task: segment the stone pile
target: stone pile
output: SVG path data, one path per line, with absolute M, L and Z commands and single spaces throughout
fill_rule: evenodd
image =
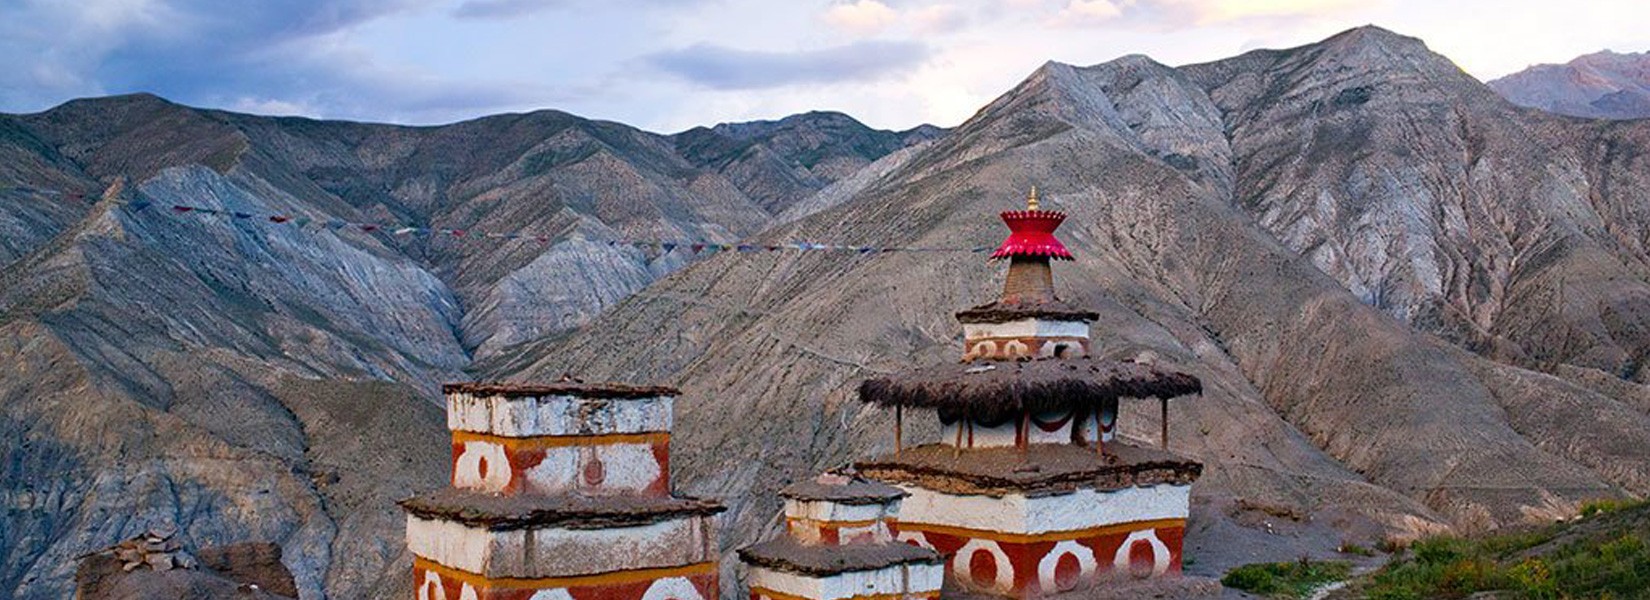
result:
M 195 569 L 200 565 L 196 557 L 184 549 L 180 541 L 176 538 L 177 529 L 169 525 L 151 527 L 146 533 L 121 542 L 101 552 L 120 560 L 122 571 L 129 572 L 144 568 L 157 571 L 169 571 L 175 569 Z

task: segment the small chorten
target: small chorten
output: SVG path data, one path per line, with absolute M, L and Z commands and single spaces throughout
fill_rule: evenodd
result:
M 860 477 L 854 472 L 824 473 L 817 478 L 789 485 L 778 493 L 784 500 L 785 536 L 740 550 L 739 554 L 747 569 L 751 600 L 817 600 L 938 598 L 942 586 L 944 558 L 935 551 L 895 541 L 892 526 L 905 491 Z
M 675 389 L 587 383 L 566 379 L 547 385 L 465 383 L 444 385 L 452 449 L 452 486 L 400 502 L 407 514 L 407 546 L 413 554 L 415 597 L 419 600 L 717 600 L 719 546 L 713 517 L 724 508 L 717 502 L 673 495 L 670 482 L 669 447 Z
M 1015 598 L 1046 596 L 1095 586 L 1112 577 L 1150 577 L 1179 572 L 1191 483 L 1201 475 L 1202 465 L 1167 451 L 1167 399 L 1201 392 L 1201 382 L 1194 376 L 1135 361 L 1091 358 L 1089 329 L 1098 314 L 1070 306 L 1055 295 L 1050 261 L 1074 259 L 1054 234 L 1067 215 L 1041 209 L 1034 187 L 1025 210 L 1000 214 L 1012 232 L 991 257 L 1010 261 L 1000 299 L 956 313 L 964 331 L 963 361 L 865 381 L 858 390 L 863 401 L 896 408 L 896 453 L 858 464 L 863 475 L 895 485 L 909 493 L 894 526 L 898 539 L 949 555 L 945 589 Z M 1158 398 L 1163 409 L 1162 449 L 1142 447 L 1114 438 L 1121 398 Z M 903 410 L 907 408 L 935 409 L 942 425 L 941 443 L 902 449 Z

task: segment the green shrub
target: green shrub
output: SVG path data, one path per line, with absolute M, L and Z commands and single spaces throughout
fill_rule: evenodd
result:
M 1498 597 L 1542 600 L 1610 598 L 1614 600 L 1650 599 L 1650 519 L 1636 513 L 1622 513 L 1602 522 L 1587 522 L 1584 527 L 1562 524 L 1538 530 L 1475 538 L 1439 537 L 1415 541 L 1406 555 L 1397 555 L 1388 565 L 1354 584 L 1362 596 L 1376 600 L 1417 600 L 1437 598 L 1464 598 L 1479 592 L 1498 592 Z M 1637 507 L 1595 508 L 1592 515 L 1611 515 Z
M 1580 508 L 1579 515 L 1584 518 L 1605 514 L 1617 513 L 1627 509 L 1645 506 L 1646 500 L 1600 499 L 1584 503 Z
M 1343 561 L 1310 561 L 1304 560 L 1292 562 L 1248 564 L 1232 569 L 1221 579 L 1222 585 L 1258 595 L 1281 598 L 1304 598 L 1323 585 L 1344 580 L 1350 575 L 1351 564 Z
M 1339 553 L 1367 557 L 1372 557 L 1376 555 L 1375 551 L 1368 548 L 1352 542 L 1343 542 L 1337 549 Z

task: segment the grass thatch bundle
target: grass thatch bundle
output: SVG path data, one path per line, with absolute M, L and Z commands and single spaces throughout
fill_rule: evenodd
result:
M 860 400 L 881 405 L 936 409 L 947 419 L 963 417 L 986 422 L 998 422 L 1028 410 L 1035 412 L 1085 410 L 1119 398 L 1169 398 L 1202 392 L 1202 383 L 1195 376 L 1135 362 L 1106 359 L 1051 359 L 1012 361 L 984 361 L 939 365 L 896 375 L 865 380 L 859 387 Z

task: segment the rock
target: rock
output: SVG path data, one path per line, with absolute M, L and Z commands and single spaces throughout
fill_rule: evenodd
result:
M 1611 119 L 1634 119 L 1650 117 L 1650 52 L 1618 53 L 1606 50 L 1576 58 L 1565 64 L 1539 64 L 1488 82 L 1489 86 L 1514 104 L 1569 116 Z
M 733 241 L 763 228 L 773 216 L 725 176 L 680 155 L 671 137 L 552 111 L 496 116 L 437 128 L 281 119 L 195 109 L 139 94 L 77 101 L 33 115 L 0 115 L 0 303 L 1 439 L 23 441 L 0 467 L 0 504 L 0 536 L 0 597 L 62 598 L 74 572 L 72 556 L 138 534 L 126 522 L 183 516 L 176 529 L 205 544 L 271 540 L 284 547 L 303 595 L 355 598 L 387 585 L 405 567 L 394 500 L 443 477 L 446 459 L 436 445 L 404 443 L 442 433 L 435 388 L 509 346 L 563 333 L 696 258 L 685 249 L 670 253 L 607 244 L 614 239 Z M 760 135 L 781 163 L 816 149 L 873 161 L 880 149 L 833 142 L 835 134 L 894 139 L 860 125 L 834 120 L 831 129 L 800 124 Z M 365 222 L 540 234 L 523 239 L 397 235 L 360 226 Z M 818 164 L 817 185 L 833 182 L 840 172 Z M 180 213 L 174 204 L 220 211 Z
M 206 600 L 220 598 L 232 593 L 249 594 L 241 597 L 272 598 L 278 597 L 296 598 L 298 594 L 292 575 L 281 562 L 279 546 L 268 543 L 236 544 L 202 549 L 200 560 L 186 550 L 174 536 L 176 528 L 166 528 L 133 538 L 108 549 L 83 556 L 75 572 L 76 600 L 103 600 L 149 598 L 175 598 L 179 600 Z
M 1631 123 L 1605 128 L 1514 110 L 1418 40 L 1368 26 L 1301 48 L 1257 51 L 1223 61 L 1174 69 L 1137 56 L 1088 67 L 1049 63 L 967 121 L 839 205 L 763 233 L 759 240 L 822 239 L 880 245 L 993 246 L 1006 234 L 993 215 L 1017 207 L 1034 183 L 1048 207 L 1070 213 L 1063 239 L 1079 260 L 1056 268 L 1062 297 L 1098 311 L 1095 355 L 1139 356 L 1190 370 L 1204 381 L 1204 395 L 1169 402 L 1172 446 L 1209 466 L 1193 495 L 1189 574 L 1214 576 L 1239 563 L 1331 555 L 1347 530 L 1406 536 L 1541 522 L 1590 498 L 1650 492 L 1641 448 L 1650 447 L 1646 407 L 1624 408 L 1636 384 L 1568 381 L 1512 354 L 1478 355 L 1483 333 L 1526 353 L 1631 374 L 1650 326 L 1638 251 L 1621 232 L 1650 231 L 1650 218 L 1623 205 L 1650 201 L 1637 185 L 1644 154 L 1595 155 L 1600 147 L 1639 148 L 1650 124 Z M 525 381 L 573 371 L 585 376 L 680 385 L 673 464 L 687 493 L 730 496 L 723 543 L 733 548 L 765 537 L 778 506 L 771 496 L 783 482 L 893 447 L 893 414 L 855 403 L 851 389 L 869 374 L 956 361 L 952 312 L 994 295 L 1000 267 L 969 254 L 882 253 L 862 258 L 819 254 L 717 256 L 647 288 L 580 330 L 482 373 Z M 1121 436 L 1155 444 L 1159 428 L 1156 403 L 1124 403 Z M 1239 522 L 1222 509 L 1237 497 L 1300 515 L 1299 522 Z M 1588 301 L 1553 310 L 1551 285 L 1569 278 L 1572 293 L 1621 308 L 1606 312 Z M 906 444 L 935 440 L 937 429 L 906 413 Z M 1550 245 L 1539 240 L 1542 231 L 1587 232 Z
M 1189 574 L 1214 575 L 1233 564 L 1332 553 L 1348 531 L 1398 537 L 1549 521 L 1591 498 L 1650 494 L 1650 283 L 1650 123 L 1584 122 L 1511 107 L 1418 40 L 1366 26 L 1308 45 L 1175 68 L 1135 55 L 1088 67 L 1047 63 L 952 132 L 869 133 L 830 114 L 697 133 L 705 144 L 545 110 L 428 128 L 257 117 L 183 107 L 146 95 L 78 101 L 38 114 L 0 118 L 0 439 L 16 441 L 0 467 L 0 596 L 61 599 L 78 574 L 72 556 L 144 533 L 140 523 L 182 516 L 176 537 L 208 546 L 260 540 L 281 546 L 296 593 L 311 598 L 407 597 L 411 586 L 395 499 L 439 485 L 449 462 L 436 384 L 462 378 L 552 379 L 562 374 L 683 386 L 673 463 L 685 492 L 728 499 L 724 545 L 735 548 L 771 534 L 779 485 L 892 447 L 892 415 L 855 403 L 850 390 L 868 374 L 955 360 L 953 311 L 992 296 L 998 268 L 972 253 L 729 253 L 708 258 L 607 244 L 615 238 L 838 242 L 895 246 L 991 247 L 1005 234 L 993 217 L 1038 184 L 1047 207 L 1070 212 L 1065 241 L 1080 258 L 1057 274 L 1065 298 L 1098 311 L 1095 352 L 1182 365 L 1205 381 L 1205 396 L 1171 402 L 1172 445 L 1209 465 L 1193 497 Z M 223 583 L 207 563 L 156 572 L 108 554 L 107 571 L 176 591 Z M 547 240 L 365 232 L 363 221 L 465 231 L 541 231 Z M 1122 436 L 1150 443 L 1158 436 L 1156 406 L 1124 403 Z M 1242 520 L 1226 510 L 1237 498 L 1302 516 L 1301 520 Z M 906 414 L 908 444 L 935 439 L 933 424 Z M 177 214 L 173 203 L 227 212 Z

